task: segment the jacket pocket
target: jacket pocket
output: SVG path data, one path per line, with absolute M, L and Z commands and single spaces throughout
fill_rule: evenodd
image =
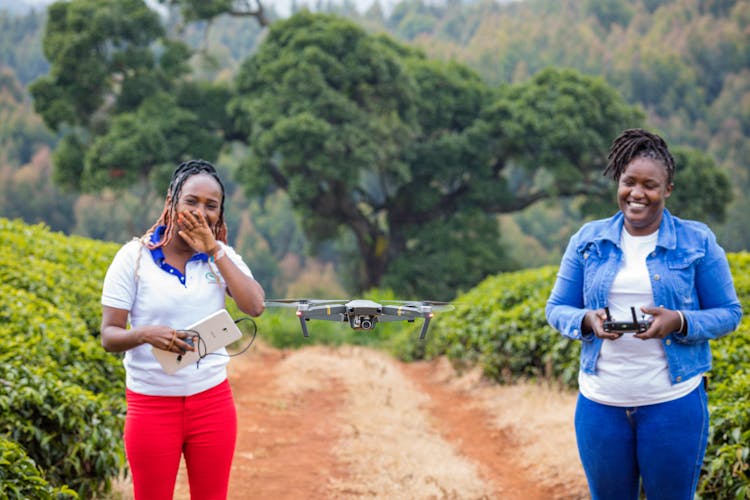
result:
M 609 259 L 609 255 L 593 243 L 591 243 L 581 250 L 581 257 L 583 261 L 583 297 L 592 297 L 592 290 L 596 289 L 606 268 L 606 264 Z
M 670 256 L 666 266 L 669 270 L 669 284 L 674 292 L 678 301 L 678 306 L 687 309 L 694 309 L 698 307 L 697 302 L 697 297 L 695 289 L 695 275 L 696 267 L 705 254 L 702 250 L 692 249 L 688 249 Z

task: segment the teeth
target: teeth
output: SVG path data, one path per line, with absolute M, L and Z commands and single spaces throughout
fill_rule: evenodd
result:
M 645 204 L 637 202 L 629 202 L 629 205 L 632 207 L 637 208 L 641 208 L 646 206 Z

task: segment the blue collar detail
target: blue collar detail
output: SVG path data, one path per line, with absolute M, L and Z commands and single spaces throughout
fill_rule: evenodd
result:
M 150 250 L 151 255 L 155 263 L 163 270 L 168 273 L 177 277 L 184 286 L 185 284 L 185 276 L 177 269 L 165 262 L 165 257 L 161 246 Z M 156 227 L 150 238 L 150 243 L 157 243 L 162 240 L 166 229 L 166 225 L 161 225 Z M 187 262 L 198 261 L 208 262 L 208 254 L 197 252 Z

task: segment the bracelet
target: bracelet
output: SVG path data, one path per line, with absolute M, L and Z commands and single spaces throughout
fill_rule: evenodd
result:
M 685 319 L 683 313 L 679 310 L 675 311 L 677 312 L 680 318 L 680 326 L 678 330 L 678 333 L 683 333 L 683 329 L 685 325 Z
M 225 256 L 225 251 L 223 247 L 219 246 L 219 249 L 213 254 L 209 257 L 210 262 L 215 262 Z

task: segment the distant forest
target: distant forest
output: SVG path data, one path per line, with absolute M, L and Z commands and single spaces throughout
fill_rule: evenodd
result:
M 357 22 L 371 33 L 386 33 L 435 59 L 461 62 L 477 72 L 486 84 L 496 86 L 525 82 L 548 67 L 571 68 L 586 75 L 602 77 L 630 104 L 643 108 L 648 126 L 663 135 L 671 146 L 684 145 L 706 152 L 730 177 L 734 193 L 725 213 L 706 213 L 704 220 L 712 226 L 727 251 L 749 250 L 750 238 L 746 216 L 750 211 L 750 78 L 750 1 L 730 0 L 527 0 L 502 4 L 491 0 L 431 2 L 411 0 L 397 3 L 386 12 L 377 2 L 365 12 L 358 12 L 352 3 L 317 1 L 314 10 L 337 14 Z M 0 11 L 0 216 L 46 223 L 54 230 L 110 241 L 124 241 L 145 231 L 160 211 L 161 195 L 139 186 L 126 193 L 79 194 L 55 184 L 51 154 L 60 139 L 35 113 L 27 86 L 50 70 L 41 48 L 47 13 L 39 10 L 23 15 Z M 282 192 L 258 199 L 244 193 L 231 178 L 244 152 L 239 147 L 224 151 L 218 162 L 229 180 L 227 186 L 231 198 L 230 233 L 234 245 L 262 270 L 259 274 L 272 295 L 319 292 L 329 297 L 352 287 L 339 273 L 354 244 L 345 237 L 311 246 L 303 234 L 300 223 Z M 557 263 L 567 239 L 586 217 L 578 199 L 541 202 L 515 214 L 499 216 L 503 244 L 514 263 L 503 270 Z M 222 15 L 209 22 L 186 24 L 180 37 L 198 51 L 192 61 L 196 77 L 214 82 L 231 82 L 245 59 L 256 51 L 268 31 L 253 20 Z M 674 187 L 701 198 L 702 185 Z M 271 7 L 266 8 L 271 21 L 279 17 Z

